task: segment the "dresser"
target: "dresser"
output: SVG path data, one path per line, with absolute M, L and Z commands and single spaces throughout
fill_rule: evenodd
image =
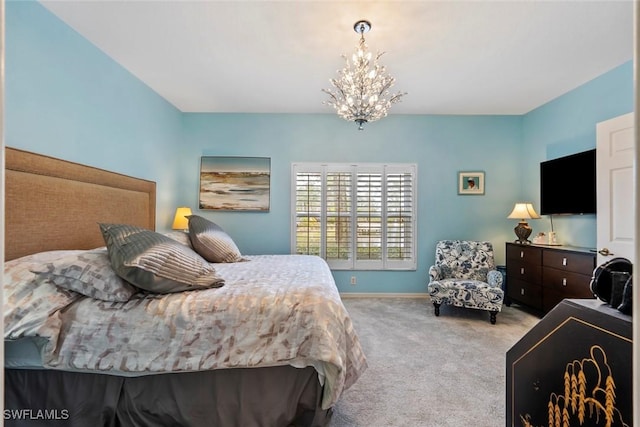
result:
M 629 426 L 633 425 L 632 360 L 633 349 L 632 334 L 632 318 L 596 299 L 565 299 L 544 316 L 540 321 L 506 353 L 506 426 L 511 427 L 538 426 Z
M 529 307 L 544 314 L 550 311 L 561 301 L 566 298 L 594 298 L 593 294 L 590 289 L 590 283 L 596 261 L 596 254 L 584 248 L 563 246 L 525 245 L 513 243 L 506 243 L 506 290 L 508 303 L 515 302 Z

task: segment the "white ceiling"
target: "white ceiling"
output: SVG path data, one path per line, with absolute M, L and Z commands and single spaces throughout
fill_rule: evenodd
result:
M 344 63 L 341 54 L 351 55 L 358 41 L 352 25 L 362 18 L 372 22 L 372 30 L 364 36 L 370 50 L 386 52 L 380 61 L 396 79 L 395 91 L 408 91 L 402 102 L 392 107 L 391 113 L 416 114 L 523 114 L 631 59 L 633 52 L 633 0 L 583 1 L 542 1 L 538 0 L 480 1 L 162 1 L 57 1 L 41 1 L 48 9 L 183 112 L 332 113 L 331 107 L 321 104 L 327 97 L 320 89 L 330 87 L 329 80 Z

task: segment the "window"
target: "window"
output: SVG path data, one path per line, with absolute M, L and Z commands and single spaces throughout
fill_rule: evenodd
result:
M 299 254 L 311 254 L 323 257 L 333 269 L 354 269 L 363 270 L 402 269 L 411 270 L 416 268 L 415 252 L 416 244 L 416 164 L 334 164 L 300 163 L 292 165 L 292 252 Z

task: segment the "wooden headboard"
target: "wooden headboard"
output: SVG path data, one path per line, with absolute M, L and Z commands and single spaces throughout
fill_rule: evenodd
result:
M 89 249 L 105 245 L 97 223 L 123 223 L 140 226 L 151 230 L 155 229 L 156 182 L 136 178 L 84 165 L 7 147 L 5 153 L 5 259 L 9 260 L 37 252 L 61 249 Z

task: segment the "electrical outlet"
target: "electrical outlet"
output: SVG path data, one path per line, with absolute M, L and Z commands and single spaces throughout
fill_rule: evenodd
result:
M 357 281 L 356 276 L 351 276 L 351 280 L 350 281 L 351 285 L 356 285 L 357 283 Z

